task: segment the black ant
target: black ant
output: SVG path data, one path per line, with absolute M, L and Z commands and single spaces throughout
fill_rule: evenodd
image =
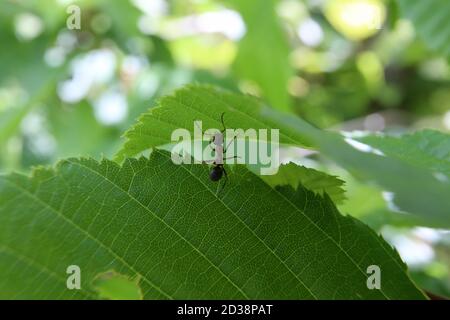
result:
M 216 182 L 220 181 L 225 176 L 225 181 L 222 187 L 223 190 L 228 180 L 228 176 L 224 166 L 224 160 L 239 158 L 235 156 L 228 158 L 223 158 L 227 151 L 229 147 L 235 140 L 236 136 L 235 135 L 225 149 L 223 145 L 224 143 L 224 134 L 226 130 L 226 127 L 224 123 L 224 116 L 225 112 L 223 112 L 220 117 L 223 128 L 223 130 L 212 135 L 212 140 L 209 142 L 214 144 L 214 148 L 211 149 L 215 152 L 216 159 L 214 160 L 203 161 L 203 163 L 213 165 L 209 173 L 209 177 L 211 181 Z

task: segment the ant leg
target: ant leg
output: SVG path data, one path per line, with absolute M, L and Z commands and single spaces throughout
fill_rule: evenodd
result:
M 224 167 L 223 166 L 224 179 L 225 179 L 223 184 L 219 191 L 216 193 L 218 194 L 223 191 L 228 181 L 228 176 L 226 171 Z
M 224 158 L 224 160 L 235 159 L 240 158 L 242 157 L 236 156 L 231 156 L 233 157 Z
M 232 157 L 225 158 L 223 159 L 224 161 L 227 160 L 234 159 L 238 159 L 239 158 L 240 159 L 242 157 L 238 156 L 234 156 Z
M 230 146 L 236 139 L 236 135 L 234 135 L 232 140 L 229 142 L 224 151 L 225 155 L 227 151 Z
M 226 127 L 224 123 L 224 116 L 225 112 L 224 111 L 221 115 L 221 121 L 223 128 L 224 129 L 220 132 L 224 133 L 226 131 Z

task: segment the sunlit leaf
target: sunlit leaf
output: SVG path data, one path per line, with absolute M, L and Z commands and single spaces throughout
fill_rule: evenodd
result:
M 450 208 L 450 198 L 448 194 L 450 183 L 439 179 L 427 168 L 419 168 L 399 158 L 379 155 L 373 148 L 368 148 L 355 140 L 345 138 L 339 134 L 318 129 L 297 117 L 279 112 L 265 106 L 258 100 L 249 96 L 243 96 L 205 86 L 189 86 L 161 100 L 159 107 L 151 109 L 149 113 L 143 115 L 137 124 L 126 133 L 127 141 L 118 156 L 118 160 L 138 154 L 148 149 L 170 143 L 173 130 L 182 127 L 194 132 L 194 120 L 203 120 L 204 128 L 221 128 L 220 116 L 224 111 L 228 128 L 258 129 L 263 128 L 268 129 L 275 128 L 280 130 L 280 143 L 292 145 L 313 147 L 363 181 L 376 183 L 386 191 L 391 193 L 393 202 L 399 209 L 413 214 L 420 218 L 422 225 L 445 227 L 450 227 L 450 215 L 447 208 Z
M 386 9 L 382 0 L 332 0 L 326 2 L 325 9 L 325 15 L 330 22 L 336 29 L 347 37 L 352 40 L 362 40 L 374 35 L 380 31 L 385 20 L 386 16 Z
M 276 175 L 261 176 L 263 180 L 273 187 L 278 186 L 288 185 L 296 189 L 299 184 L 304 186 L 305 188 L 321 195 L 328 194 L 335 203 L 341 203 L 345 198 L 345 191 L 342 187 L 345 182 L 338 178 L 319 171 L 292 163 L 289 163 L 285 165 L 281 165 Z

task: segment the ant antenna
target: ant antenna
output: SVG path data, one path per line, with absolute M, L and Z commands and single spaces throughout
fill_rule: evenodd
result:
M 224 111 L 221 115 L 221 121 L 223 128 L 222 133 L 226 131 L 226 127 L 224 123 L 224 116 L 225 112 Z

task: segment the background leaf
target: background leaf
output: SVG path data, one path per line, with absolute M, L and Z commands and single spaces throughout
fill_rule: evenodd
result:
M 416 166 L 424 168 L 437 173 L 444 173 L 450 180 L 450 135 L 445 133 L 433 130 L 424 130 L 412 134 L 408 134 L 400 136 L 392 136 L 379 134 L 375 135 L 368 135 L 363 137 L 357 139 L 382 151 L 386 155 L 397 158 Z
M 254 81 L 262 90 L 262 94 L 271 104 L 275 108 L 283 110 L 289 110 L 291 105 L 290 97 L 288 93 L 288 83 L 289 79 L 294 73 L 289 61 L 290 50 L 287 40 L 287 36 L 282 28 L 275 11 L 275 0 L 252 0 L 242 1 L 236 0 L 230 2 L 241 14 L 245 21 L 247 29 L 247 33 L 239 43 L 239 47 L 236 59 L 234 63 L 234 70 L 241 78 Z M 269 45 L 271 49 L 268 50 Z
M 335 203 L 342 203 L 345 198 L 345 191 L 343 188 L 344 181 L 338 178 L 316 170 L 295 164 L 291 162 L 280 166 L 277 174 L 273 175 L 261 176 L 262 179 L 272 187 L 288 185 L 295 189 L 297 188 L 299 184 L 303 186 L 307 189 L 321 195 L 328 194 Z
M 450 21 L 448 18 L 450 14 L 450 2 L 446 0 L 429 0 L 425 1 L 419 0 L 397 0 L 400 6 L 400 9 L 403 16 L 411 20 L 415 27 L 422 41 L 426 43 L 428 47 L 450 57 Z
M 0 298 L 90 298 L 95 296 L 91 284 L 98 274 L 112 269 L 129 278 L 139 277 L 144 298 L 214 298 L 295 299 L 299 298 L 420 299 L 424 297 L 405 274 L 405 267 L 394 250 L 370 229 L 353 218 L 341 216 L 328 197 L 322 197 L 299 187 L 296 192 L 288 187 L 274 190 L 241 166 L 230 174 L 230 183 L 219 198 L 216 193 L 217 184 L 209 181 L 207 167 L 199 165 L 175 166 L 167 153 L 155 151 L 150 159 L 127 160 L 122 167 L 110 161 L 78 160 L 72 159 L 61 162 L 55 170 L 39 168 L 31 178 L 17 174 L 0 177 Z M 82 291 L 71 291 L 66 289 L 65 272 L 67 265 L 78 264 L 82 273 Z M 383 280 L 381 290 L 369 290 L 366 285 L 368 266 L 375 264 L 381 267 Z

